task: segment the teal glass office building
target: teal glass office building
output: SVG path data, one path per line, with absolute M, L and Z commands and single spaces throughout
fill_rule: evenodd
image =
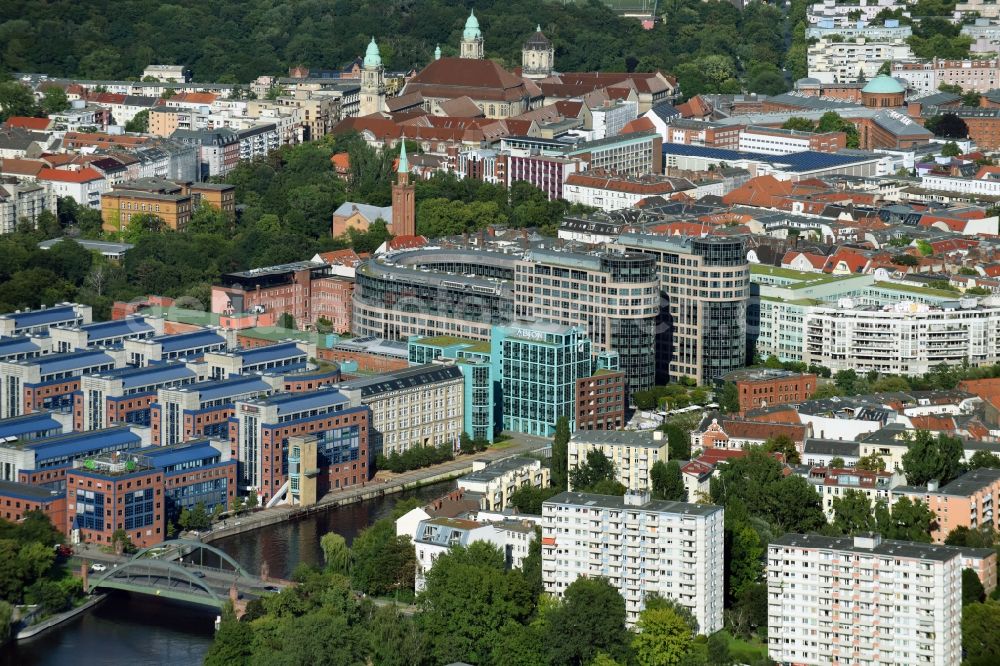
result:
M 540 436 L 553 435 L 557 420 L 564 415 L 569 419 L 571 432 L 576 429 L 575 414 L 576 380 L 592 375 L 592 345 L 586 331 L 580 327 L 531 321 L 515 323 L 509 326 L 493 326 L 491 358 L 496 375 L 500 378 L 503 429 Z

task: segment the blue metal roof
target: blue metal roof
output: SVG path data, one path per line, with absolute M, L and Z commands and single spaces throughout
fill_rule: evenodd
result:
M 45 356 L 29 361 L 38 365 L 42 375 L 79 370 L 90 367 L 114 362 L 113 358 L 105 352 L 97 350 L 83 350 L 75 352 Z
M 169 468 L 177 465 L 194 461 L 221 457 L 221 453 L 210 444 L 208 440 L 201 440 L 165 447 L 153 446 L 141 448 L 137 453 L 145 455 L 152 466 L 163 468 Z
M 86 455 L 90 452 L 107 448 L 129 445 L 125 448 L 137 448 L 141 443 L 141 438 L 125 427 L 101 430 L 71 433 L 25 443 L 24 447 L 33 450 L 36 456 L 36 463 L 45 459 L 58 458 L 66 456 L 75 457 Z
M 274 396 L 263 401 L 264 404 L 277 406 L 277 411 L 279 416 L 286 414 L 299 412 L 311 409 L 325 408 L 333 405 L 349 403 L 349 399 L 336 389 L 328 388 L 315 391 Z
M 156 365 L 140 368 L 125 368 L 113 370 L 99 375 L 102 377 L 123 379 L 123 389 L 127 389 L 154 384 L 181 380 L 196 377 L 196 373 L 188 368 L 182 363 L 171 363 L 160 365 Z
M 154 337 L 153 341 L 161 344 L 163 352 L 168 353 L 193 348 L 221 344 L 225 344 L 225 338 L 214 331 L 208 330 L 201 330 L 189 333 L 185 333 L 172 335 L 166 335 Z
M 874 155 L 855 155 L 836 154 L 813 151 L 805 151 L 783 155 L 774 155 L 684 144 L 663 144 L 663 154 L 668 155 L 702 157 L 726 161 L 752 160 L 768 163 L 783 170 L 797 172 L 828 168 L 874 159 Z
M 92 342 L 98 340 L 116 337 L 125 336 L 131 333 L 147 333 L 153 331 L 153 327 L 146 323 L 145 319 L 140 317 L 131 317 L 121 320 L 101 322 L 85 325 L 80 327 L 80 331 L 85 331 Z
M 76 313 L 73 306 L 58 306 L 44 309 L 17 313 L 7 313 L 2 317 L 14 319 L 16 328 L 33 327 L 62 322 L 76 318 Z
M 239 376 L 231 379 L 194 384 L 187 387 L 192 391 L 199 391 L 202 402 L 207 402 L 238 395 L 259 391 L 267 391 L 272 388 L 262 378 L 255 376 Z
M 0 359 L 9 356 L 26 353 L 30 353 L 39 351 L 39 347 L 31 338 L 25 337 L 12 337 L 8 338 L 0 338 Z
M 42 412 L 0 420 L 0 438 L 15 437 L 20 437 L 25 434 L 40 431 L 57 429 L 61 430 L 62 425 L 47 413 Z
M 306 355 L 302 351 L 298 349 L 295 343 L 282 343 L 278 344 L 246 350 L 238 352 L 242 357 L 245 364 L 253 364 L 264 363 L 280 359 L 300 357 Z

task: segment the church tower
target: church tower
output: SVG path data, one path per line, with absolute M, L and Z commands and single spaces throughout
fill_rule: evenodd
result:
M 386 111 L 386 89 L 383 65 L 378 47 L 373 36 L 365 54 L 361 75 L 359 116 L 365 116 Z
M 392 223 L 390 231 L 395 236 L 411 236 L 416 234 L 415 219 L 415 187 L 409 183 L 409 169 L 404 136 L 401 140 L 401 148 L 397 173 L 397 181 L 392 187 Z
M 554 67 L 554 49 L 552 44 L 542 33 L 539 24 L 534 34 L 530 36 L 523 46 L 522 51 L 522 77 L 532 79 L 542 79 L 551 75 Z
M 484 59 L 484 51 L 483 38 L 478 21 L 475 16 L 473 10 L 466 22 L 460 46 L 460 57 L 467 59 Z

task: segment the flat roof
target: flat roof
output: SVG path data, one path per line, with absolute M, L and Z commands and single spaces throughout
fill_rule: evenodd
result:
M 961 556 L 960 548 L 955 547 L 907 541 L 883 540 L 873 548 L 856 545 L 855 537 L 830 537 L 813 534 L 787 533 L 768 544 L 771 546 L 844 551 L 861 554 L 872 554 L 876 556 L 935 560 L 944 562 Z
M 263 363 L 275 360 L 288 359 L 308 355 L 300 350 L 295 342 L 288 342 L 248 349 L 235 352 L 237 355 L 241 356 L 245 364 L 252 364 Z
M 145 456 L 150 464 L 156 467 L 169 467 L 179 464 L 215 457 L 221 457 L 221 452 L 213 447 L 209 440 L 199 440 L 186 442 L 169 446 L 150 446 L 139 449 L 136 453 Z
M 627 504 L 623 496 L 613 496 L 574 492 L 569 491 L 558 494 L 542 504 L 557 504 L 617 510 L 628 510 L 687 515 L 706 516 L 723 511 L 723 507 L 709 504 L 701 504 L 662 500 L 651 500 L 639 506 Z
M 104 379 L 118 379 L 122 380 L 123 389 L 129 389 L 154 384 L 181 380 L 196 377 L 196 373 L 188 368 L 182 363 L 169 363 L 160 365 L 151 365 L 146 367 L 136 368 L 130 367 L 118 369 L 94 375 L 95 378 Z
M 132 333 L 146 333 L 154 331 L 153 327 L 146 322 L 144 317 L 132 317 L 119 320 L 97 322 L 76 327 L 60 327 L 61 330 L 85 331 L 91 340 L 98 340 L 122 336 Z
M 652 431 L 626 431 L 608 430 L 606 431 L 579 431 L 573 434 L 571 441 L 584 444 L 641 447 L 647 447 L 658 448 L 667 446 L 667 439 L 665 435 L 661 440 L 656 440 Z
M 122 254 L 133 248 L 134 244 L 122 243 L 116 243 L 104 241 L 97 241 L 73 238 L 72 239 L 62 237 L 43 241 L 37 244 L 40 249 L 48 250 L 58 243 L 68 240 L 74 241 L 83 247 L 88 250 L 100 252 L 106 254 Z
M 65 494 L 39 486 L 8 481 L 0 481 L 0 496 L 18 498 L 33 501 L 45 502 L 60 499 Z
M 7 356 L 40 351 L 40 347 L 29 337 L 14 337 L 4 338 L 0 337 L 0 359 Z
M 484 468 L 465 475 L 458 480 L 459 487 L 463 481 L 487 482 L 502 476 L 508 472 L 514 470 L 527 466 L 532 466 L 538 462 L 536 459 L 518 456 L 509 458 L 487 464 Z
M 151 339 L 152 342 L 161 344 L 163 352 L 169 353 L 191 348 L 205 346 L 215 344 L 225 344 L 226 339 L 216 331 L 212 330 L 202 330 L 186 333 L 158 336 Z

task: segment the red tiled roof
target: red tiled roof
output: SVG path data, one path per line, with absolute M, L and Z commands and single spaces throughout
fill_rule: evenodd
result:
M 37 176 L 40 171 L 48 166 L 45 161 L 38 160 L 7 158 L 0 161 L 0 173 L 24 176 Z
M 735 189 L 723 196 L 723 202 L 729 205 L 745 205 L 759 207 L 773 207 L 779 198 L 789 195 L 792 190 L 792 184 L 788 181 L 782 181 L 770 175 L 754 177 L 740 187 Z
M 441 97 L 451 99 L 465 95 L 477 100 L 517 101 L 521 99 L 527 91 L 523 80 L 508 72 L 491 60 L 484 60 L 448 57 L 433 61 L 406 83 L 403 90 L 403 95 L 419 92 L 426 97 Z
M 719 423 L 725 433 L 731 438 L 755 440 L 764 440 L 781 435 L 786 435 L 796 442 L 802 442 L 805 438 L 807 429 L 806 425 L 751 421 L 732 419 L 721 419 Z
M 428 243 L 427 237 L 416 235 L 402 235 L 392 238 L 388 243 L 388 248 L 392 250 L 407 249 L 411 249 L 423 247 Z
M 215 101 L 217 97 L 214 93 L 204 92 L 185 92 L 176 95 L 168 100 L 168 105 L 172 103 L 211 104 Z
M 77 170 L 69 170 L 46 168 L 39 171 L 37 179 L 61 182 L 81 183 L 104 179 L 103 175 L 93 168 L 89 167 Z
M 321 259 L 328 264 L 332 265 L 357 266 L 362 260 L 353 249 L 345 249 L 341 250 L 320 253 Z
M 40 118 L 20 116 L 11 116 L 4 123 L 4 127 L 18 127 L 29 130 L 36 131 L 43 131 L 47 129 L 52 121 L 48 118 Z
M 655 127 L 650 119 L 643 116 L 631 121 L 625 124 L 619 134 L 627 134 L 655 130 Z

